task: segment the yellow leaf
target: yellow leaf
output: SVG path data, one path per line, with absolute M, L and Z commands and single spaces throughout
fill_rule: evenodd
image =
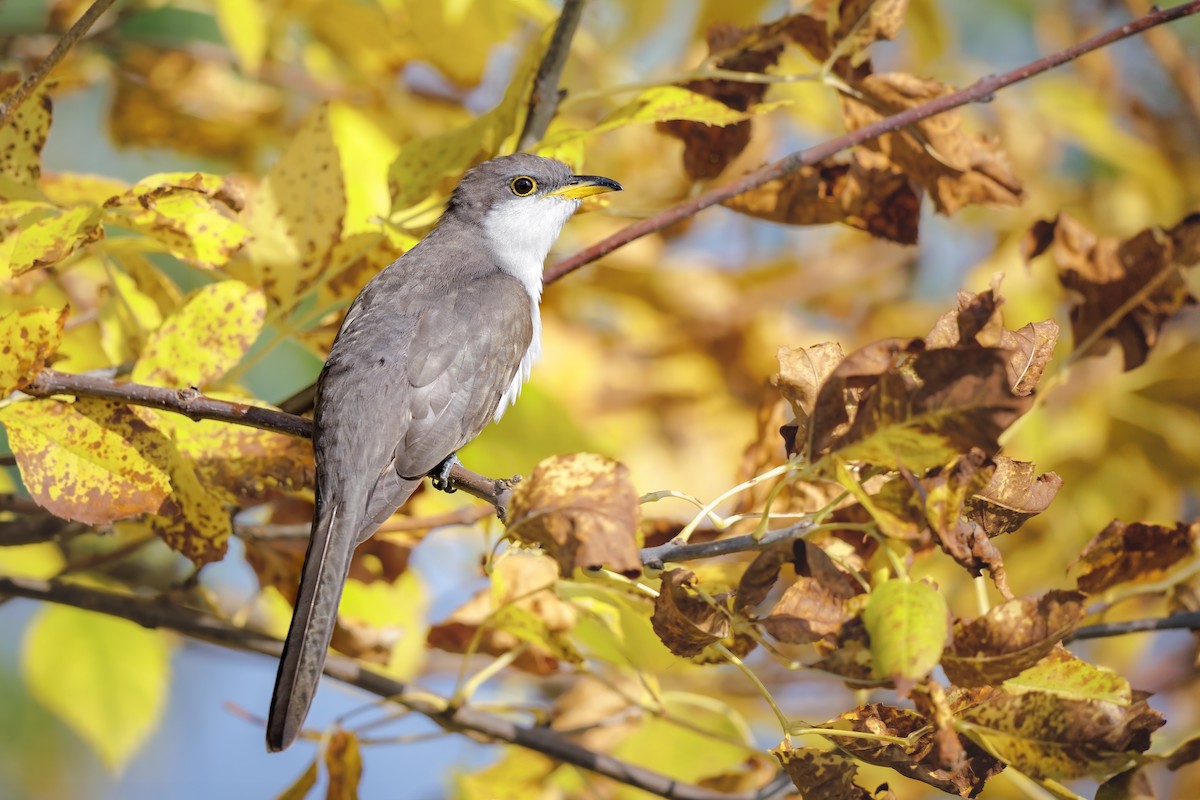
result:
M 424 663 L 427 651 L 425 641 L 429 625 L 426 614 L 428 603 L 426 589 L 417 571 L 408 570 L 392 583 L 377 580 L 367 584 L 357 580 L 350 580 L 346 584 L 339 613 L 346 618 L 394 632 L 395 641 L 387 665 L 388 673 L 406 681 L 415 677 Z
M 342 103 L 333 103 L 329 110 L 330 130 L 338 151 L 345 185 L 346 205 L 341 236 L 346 237 L 363 232 L 378 233 L 391 208 L 391 197 L 388 189 L 387 170 L 399 152 L 399 145 L 370 117 L 360 110 Z
M 194 292 L 177 312 L 168 317 L 150 339 L 132 372 L 133 382 L 178 387 L 200 387 L 218 379 L 239 362 L 261 332 L 265 314 L 265 300 L 262 293 L 236 280 L 228 280 L 206 286 Z
M 61 518 L 101 524 L 143 513 L 163 510 L 170 493 L 170 482 L 162 465 L 167 462 L 170 443 L 133 413 L 127 406 L 109 401 L 82 398 L 71 404 L 49 399 L 13 403 L 0 409 L 0 421 L 4 426 L 25 486 L 38 503 Z
M 264 180 L 252 193 L 240 218 L 253 235 L 245 249 L 245 258 L 232 265 L 231 274 L 263 290 L 274 318 L 293 308 L 323 273 L 342 234 L 342 223 L 347 207 L 345 186 L 338 149 L 331 126 L 329 108 L 323 105 L 308 117 Z
M 481 80 L 493 46 L 505 42 L 516 30 L 518 25 L 532 17 L 535 23 L 546 26 L 553 21 L 555 13 L 545 1 L 535 4 L 510 0 L 456 0 L 452 2 L 433 3 L 426 0 L 405 0 L 404 5 L 420 54 L 452 81 L 465 86 L 478 84 Z
M 199 173 L 168 173 L 151 176 L 142 180 L 127 192 L 104 205 L 105 221 L 145 234 L 174 256 L 201 268 L 224 267 L 247 240 L 249 232 L 235 217 L 242 204 L 240 187 L 218 176 Z
M 130 188 L 128 183 L 115 178 L 104 176 L 65 172 L 43 175 L 39 185 L 47 200 L 61 207 L 84 205 L 102 205 L 107 201 L 124 193 Z
M 431 206 L 427 210 L 440 210 L 441 202 L 466 169 L 496 155 L 511 152 L 523 126 L 534 79 L 552 31 L 548 28 L 537 41 L 528 48 L 523 59 L 516 69 L 503 98 L 497 106 L 464 127 L 413 140 L 404 145 L 389 170 L 389 178 L 393 213 L 408 210 L 425 204 Z
M 158 305 L 152 298 L 140 291 L 133 279 L 123 272 L 112 270 L 105 274 L 106 296 L 99 310 L 98 323 L 101 334 L 101 344 L 111 364 L 120 364 L 134 361 L 141 351 L 149 333 L 161 325 L 163 317 Z
M 358 738 L 354 733 L 343 730 L 336 730 L 331 737 L 325 749 L 325 762 L 329 777 L 329 783 L 326 795 L 326 800 L 357 800 L 359 785 L 361 779 L 363 767 Z
M 51 121 L 51 103 L 44 85 L 23 102 L 11 120 L 0 128 L 0 199 L 34 199 L 38 197 L 38 184 L 41 173 L 40 164 L 41 152 L 47 138 Z M 0 103 L 6 102 L 11 92 L 20 82 L 20 73 L 11 72 L 0 72 Z
M 219 560 L 224 556 L 232 529 L 229 512 L 221 499 L 203 485 L 192 462 L 178 453 L 173 453 L 168 465 L 174 505 L 162 514 L 148 516 L 145 521 L 149 528 L 169 546 L 199 566 Z
M 316 783 L 318 776 L 318 763 L 314 758 L 304 772 L 300 774 L 291 785 L 278 795 L 277 800 L 303 800 Z
M 256 75 L 261 65 L 268 45 L 267 32 L 267 20 L 261 0 L 216 0 L 216 19 L 222 33 L 238 60 L 239 65 L 244 72 Z
M 127 621 L 62 606 L 48 606 L 42 609 L 27 631 L 22 654 L 22 675 L 33 696 L 81 736 L 111 770 L 119 772 L 154 730 L 165 707 L 169 675 L 169 651 L 163 636 Z
M 44 367 L 48 358 L 56 351 L 61 340 L 63 328 L 68 314 L 68 308 L 56 309 L 38 307 L 0 315 L 0 397 L 6 397 L 13 391 L 22 387 Z
M 558 130 L 547 136 L 537 149 L 539 153 L 554 151 L 577 139 L 635 124 L 646 124 L 671 121 L 690 121 L 716 126 L 730 125 L 790 104 L 790 100 L 757 104 L 745 111 L 738 111 L 710 97 L 676 86 L 661 86 L 646 90 L 633 100 L 609 114 L 597 124 L 584 129 Z
M 57 576 L 67 564 L 57 543 L 43 542 L 43 543 L 18 546 L 6 546 L 0 549 L 0 572 L 7 576 L 17 576 L 44 580 Z
M 0 245 L 0 254 L 6 257 L 7 267 L 13 275 L 19 275 L 33 269 L 48 266 L 63 260 L 81 246 L 99 240 L 104 234 L 100 224 L 101 210 L 94 206 L 87 205 L 61 210 L 49 205 L 24 217 L 13 230 L 6 232 Z

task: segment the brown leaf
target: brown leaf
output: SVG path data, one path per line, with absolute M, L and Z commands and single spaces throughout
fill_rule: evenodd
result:
M 1200 262 L 1200 214 L 1192 214 L 1169 231 L 1153 226 L 1124 241 L 1111 237 L 1097 237 L 1074 218 L 1062 213 L 1053 220 L 1037 222 L 1022 241 L 1022 252 L 1027 262 L 1047 251 L 1052 254 L 1061 284 L 1077 296 L 1070 313 L 1074 348 L 1086 347 L 1088 353 L 1098 352 L 1115 343 L 1123 349 L 1125 370 L 1141 366 L 1156 343 L 1161 326 L 1184 306 L 1196 303 L 1180 269 Z
M 1004 456 L 994 456 L 995 468 L 988 483 L 967 500 L 966 509 L 967 517 L 979 525 L 990 538 L 1017 530 L 1026 520 L 1046 510 L 1062 485 L 1062 479 L 1054 472 L 1038 474 L 1034 463 L 1017 461 Z
M 862 761 L 890 768 L 908 777 L 934 786 L 945 792 L 965 797 L 975 797 L 988 779 L 1002 770 L 1005 766 L 967 738 L 959 734 L 963 755 L 957 769 L 952 771 L 940 767 L 932 761 L 933 733 L 929 732 L 919 737 L 915 746 L 907 749 L 901 745 L 867 739 L 848 739 L 831 736 L 841 750 Z M 907 737 L 922 728 L 932 727 L 932 720 L 919 712 L 878 704 L 872 704 L 856 708 L 825 724 L 825 728 L 848 728 L 859 732 L 898 737 Z
M 848 164 L 830 159 L 815 165 L 802 167 L 783 178 L 771 181 L 722 203 L 728 208 L 756 218 L 791 225 L 812 225 L 841 223 L 877 237 L 904 244 L 917 243 L 920 214 L 920 193 L 914 189 L 906 175 L 884 157 L 866 150 L 852 151 Z
M 362 759 L 358 739 L 354 733 L 340 729 L 335 731 L 330 738 L 324 753 L 326 769 L 329 775 L 329 783 L 326 794 L 326 800 L 356 800 L 363 769 Z
M 653 616 L 651 620 L 654 631 L 672 653 L 685 657 L 697 656 L 709 645 L 728 636 L 730 631 L 729 619 L 722 609 L 689 591 L 695 575 L 687 569 L 673 569 L 662 573 L 662 587 L 659 595 L 655 600 Z
M 519 540 L 540 546 L 558 562 L 562 576 L 570 577 L 576 568 L 589 569 L 603 567 L 633 577 L 641 574 L 637 527 L 640 510 L 637 494 L 630 479 L 628 468 L 616 461 L 597 455 L 582 453 L 548 458 L 538 464 L 532 476 L 516 485 L 509 508 L 508 533 Z
M 815 748 L 804 748 L 794 749 L 785 743 L 770 751 L 775 756 L 805 800 L 871 800 L 872 796 L 868 791 L 857 784 L 854 779 L 858 768 L 853 760 L 835 751 L 826 751 Z
M 941 663 L 950 681 L 961 687 L 991 685 L 1012 678 L 1038 662 L 1078 626 L 1084 615 L 1083 594 L 1056 590 L 1041 596 L 1017 598 L 993 607 L 983 616 L 971 621 L 955 620 L 952 642 L 944 654 Z
M 832 645 L 826 639 L 815 643 L 818 651 L 825 655 L 807 667 L 839 676 L 850 688 L 893 687 L 894 683 L 891 678 L 881 678 L 876 674 L 865 627 L 860 617 L 855 617 L 844 624 Z
M 1075 563 L 1079 568 L 1077 583 L 1080 590 L 1088 594 L 1098 594 L 1120 583 L 1153 581 L 1159 579 L 1183 561 L 1195 557 L 1200 533 L 1200 522 L 1178 523 L 1173 527 L 1140 523 L 1126 524 L 1115 520 L 1087 544 Z
M 874 383 L 861 393 L 849 430 L 814 419 L 817 455 L 832 452 L 845 461 L 894 466 L 899 463 L 916 474 L 945 463 L 976 446 L 991 455 L 998 449 L 998 436 L 1032 405 L 1032 398 L 1014 395 L 1007 381 L 1007 356 L 1003 350 L 974 347 L 937 349 L 921 352 L 919 339 L 917 347 L 907 347 L 907 354 L 893 359 L 879 376 L 868 376 Z M 830 408 L 833 421 L 838 423 L 837 412 L 845 413 L 845 383 L 839 385 L 841 366 L 824 386 L 818 399 L 818 410 Z M 855 357 L 853 353 L 842 365 L 850 364 Z
M 758 620 L 764 630 L 780 641 L 794 644 L 809 643 L 824 639 L 833 640 L 844 624 L 854 614 L 847 607 L 847 600 L 863 593 L 861 585 L 835 565 L 825 551 L 814 543 L 802 540 L 765 551 L 759 555 L 743 575 L 739 585 L 735 608 L 742 613 L 763 602 L 783 563 L 793 563 L 797 576 L 766 615 Z
M 958 712 L 959 719 L 971 724 L 967 730 L 1014 767 L 1034 777 L 1056 780 L 1079 778 L 1086 775 L 1103 776 L 1124 768 L 1136 754 L 1145 752 L 1151 744 L 1150 734 L 1164 724 L 1163 715 L 1148 706 L 1146 693 L 1134 692 L 1128 702 L 1122 703 L 1099 699 L 1070 697 L 1046 691 L 1011 689 L 1003 686 L 974 688 Z
M 811 455 L 825 451 L 834 440 L 844 437 L 851 421 L 857 413 L 860 401 L 866 389 L 875 385 L 883 374 L 894 367 L 896 360 L 922 350 L 923 342 L 915 339 L 885 339 L 870 344 L 843 358 L 822 382 L 812 408 L 809 438 L 812 442 Z M 820 364 L 822 372 L 826 365 Z
M 973 343 L 985 347 L 1010 351 L 1008 367 L 1009 384 L 1015 394 L 1021 396 L 1031 394 L 1053 354 L 1058 334 L 1058 324 L 1051 320 L 1030 323 L 1015 332 L 1005 328 L 1000 310 L 1003 301 L 998 292 L 998 279 L 990 289 L 978 294 L 963 291 L 958 293 L 958 307 L 942 316 L 925 339 L 926 344 L 930 349 L 959 346 Z
M 524 649 L 512 664 L 516 668 L 539 676 L 556 672 L 560 661 L 577 662 L 581 659 L 566 635 L 576 626 L 577 617 L 574 607 L 558 598 L 554 591 L 558 571 L 552 559 L 540 556 L 514 554 L 498 562 L 492 575 L 492 586 L 481 591 L 453 612 L 447 620 L 431 627 L 427 639 L 429 646 L 455 653 L 476 652 L 501 656 L 524 644 Z
M 693 180 L 715 178 L 738 156 L 749 142 L 752 131 L 752 121 L 746 120 L 726 126 L 712 126 L 683 119 L 657 123 L 658 130 L 682 140 L 684 144 L 684 169 Z M 775 64 L 783 51 L 783 42 L 770 31 L 770 26 L 745 29 L 726 23 L 712 26 L 706 35 L 710 55 L 707 62 L 716 68 L 748 73 L 763 73 Z M 681 87 L 714 99 L 735 110 L 744 111 L 761 102 L 768 88 L 768 84 L 721 80 L 704 80 L 685 83 Z
M 864 146 L 883 154 L 900 168 L 906 176 L 928 192 L 939 212 L 948 215 L 969 204 L 1017 205 L 1023 198 L 1023 188 L 1011 169 L 1008 157 L 993 138 L 983 134 L 970 135 L 962 129 L 961 114 L 956 110 L 930 118 L 900 132 L 884 135 Z M 841 94 L 843 118 L 848 128 L 854 130 L 955 91 L 952 86 L 902 73 L 844 75 L 858 95 Z

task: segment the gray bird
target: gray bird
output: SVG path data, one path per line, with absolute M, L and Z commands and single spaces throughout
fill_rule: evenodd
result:
M 456 453 L 513 404 L 541 351 L 539 306 L 544 260 L 567 220 L 586 196 L 622 188 L 608 178 L 575 175 L 561 162 L 526 154 L 495 158 L 468 171 L 451 197 L 445 212 L 431 234 L 369 281 L 349 308 L 318 382 L 315 416 L 316 508 L 293 615 L 279 665 L 266 733 L 269 751 L 283 751 L 297 738 L 316 691 L 354 550 L 408 499 L 426 475 L 438 470 L 443 486 Z

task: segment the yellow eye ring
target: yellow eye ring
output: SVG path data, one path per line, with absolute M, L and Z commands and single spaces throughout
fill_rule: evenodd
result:
M 532 177 L 526 176 L 520 176 L 513 179 L 509 185 L 510 189 L 515 196 L 524 197 L 531 195 L 537 191 L 537 182 Z

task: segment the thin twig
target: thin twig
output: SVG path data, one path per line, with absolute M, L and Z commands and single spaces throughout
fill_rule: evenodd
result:
M 570 51 L 571 43 L 579 24 L 585 2 L 581 0 L 565 0 L 549 45 L 534 79 L 529 110 L 518 146 L 519 151 L 527 151 L 543 137 L 558 108 L 560 98 L 559 81 Z
M 1065 49 L 1004 73 L 983 78 L 970 86 L 885 118 L 803 151 L 791 154 L 769 165 L 626 227 L 609 237 L 552 266 L 544 273 L 544 282 L 548 284 L 641 237 L 668 227 L 693 216 L 700 211 L 828 158 L 842 151 L 940 114 L 974 102 L 989 102 L 999 90 L 1060 66 L 1093 51 L 1162 24 L 1200 12 L 1200 0 L 1193 0 L 1172 8 L 1157 10 Z
M 332 655 L 326 660 L 325 674 L 383 698 L 390 699 L 424 715 L 447 730 L 463 732 L 520 746 L 665 798 L 676 800 L 754 800 L 755 792 L 729 794 L 679 782 L 662 774 L 583 747 L 550 728 L 525 726 L 492 713 L 464 706 L 456 707 L 446 699 L 424 691 L 414 691 L 401 682 L 362 667 L 353 659 Z M 0 593 L 72 606 L 129 620 L 145 627 L 168 629 L 225 646 L 279 657 L 281 642 L 265 634 L 233 625 L 206 612 L 176 605 L 161 599 L 145 599 L 65 582 L 0 576 Z
M 1193 630 L 1200 630 L 1200 612 L 1182 612 L 1162 618 L 1090 625 L 1080 627 L 1064 641 L 1112 637 L 1133 633 L 1180 629 Z
M 37 89 L 67 53 L 90 29 L 104 12 L 113 4 L 115 0 L 95 0 L 91 5 L 63 36 L 48 55 L 38 66 L 14 91 L 7 101 L 0 104 L 0 128 L 8 124 L 14 117 L 19 108 Z
M 815 525 L 811 520 L 805 520 L 783 528 L 768 532 L 760 537 L 750 534 L 700 543 L 683 543 L 669 542 L 653 547 L 643 548 L 640 554 L 643 565 L 653 568 L 659 568 L 667 562 L 676 562 L 709 558 L 738 552 L 759 551 L 781 542 L 792 541 L 802 537 Z

